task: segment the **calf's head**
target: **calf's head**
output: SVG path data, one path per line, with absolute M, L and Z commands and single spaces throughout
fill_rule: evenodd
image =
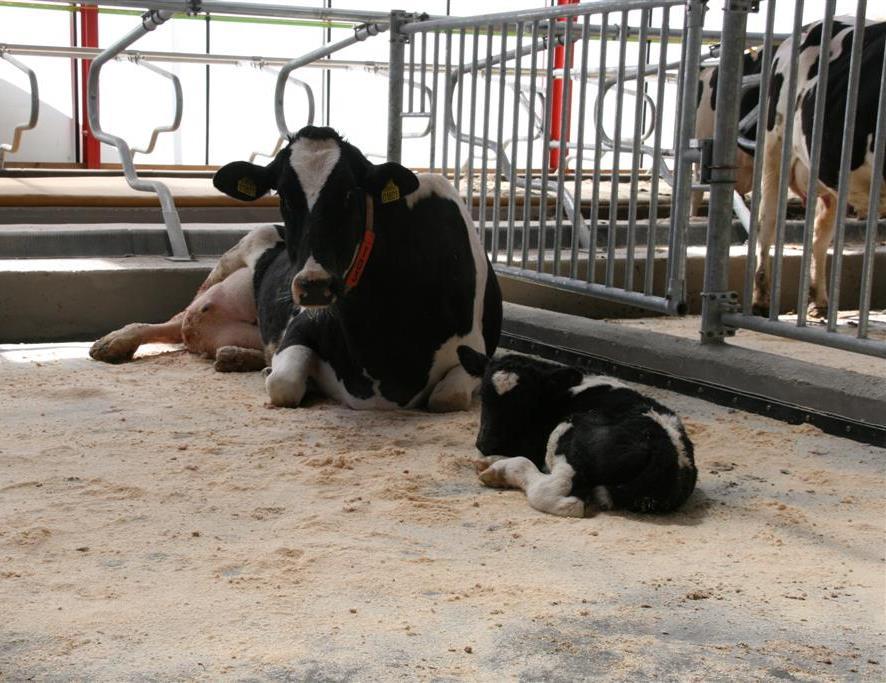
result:
M 483 455 L 521 456 L 536 460 L 544 453 L 549 433 L 564 416 L 565 407 L 570 397 L 569 389 L 582 381 L 583 374 L 577 369 L 558 365 L 530 357 L 511 354 L 492 359 L 464 345 L 458 348 L 459 360 L 467 372 L 476 377 L 482 377 L 481 392 L 481 422 L 476 446 Z
M 333 129 L 309 126 L 299 131 L 266 167 L 242 161 L 229 163 L 216 173 L 213 180 L 215 187 L 231 197 L 251 202 L 274 189 L 279 194 L 281 212 L 285 223 L 285 242 L 293 269 L 291 289 L 294 304 L 323 309 L 358 283 L 364 266 L 370 257 L 374 238 L 375 206 L 396 201 L 418 188 L 418 179 L 412 172 L 396 163 L 373 165 L 356 147 L 344 141 Z

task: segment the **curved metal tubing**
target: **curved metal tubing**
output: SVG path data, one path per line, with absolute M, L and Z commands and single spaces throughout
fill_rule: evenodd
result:
M 183 101 L 183 94 L 180 79 L 176 75 L 150 63 L 142 61 L 136 57 L 133 62 L 171 80 L 173 84 L 175 101 L 175 111 L 172 123 L 167 126 L 157 127 L 153 129 L 148 146 L 144 149 L 136 148 L 132 148 L 132 154 L 140 153 L 146 155 L 151 153 L 154 149 L 159 134 L 166 132 L 173 132 L 179 128 L 182 119 Z
M 305 90 L 308 102 L 308 113 L 306 125 L 313 125 L 315 114 L 315 100 L 312 88 L 305 82 L 290 75 L 288 80 Z M 280 150 L 288 138 L 285 136 L 281 135 L 278 139 L 272 152 L 267 154 L 257 151 L 252 152 L 248 160 L 253 163 L 257 156 L 261 156 L 271 158 L 275 157 Z
M 39 112 L 39 93 L 37 80 L 35 72 L 27 66 L 12 57 L 4 51 L 0 51 L 0 59 L 4 59 L 27 75 L 29 80 L 30 88 L 30 114 L 27 122 L 16 126 L 13 132 L 12 142 L 0 144 L 0 170 L 4 167 L 6 153 L 13 154 L 19 149 L 22 134 L 26 131 L 34 128 L 37 123 Z
M 319 48 L 286 63 L 279 72 L 275 89 L 274 104 L 275 117 L 280 137 L 287 137 L 292 133 L 285 121 L 284 102 L 285 89 L 291 72 L 309 63 L 313 62 L 356 43 L 383 32 L 387 30 L 387 26 L 373 23 L 355 28 L 354 35 L 340 41 Z
M 154 10 L 143 15 L 141 25 L 107 48 L 92 61 L 87 82 L 88 121 L 93 135 L 98 139 L 117 148 L 127 182 L 135 190 L 156 193 L 159 198 L 172 252 L 171 260 L 192 260 L 182 231 L 179 217 L 170 191 L 166 185 L 158 181 L 148 181 L 139 178 L 135 169 L 130 148 L 124 139 L 102 131 L 98 106 L 100 73 L 104 65 L 137 40 L 167 21 L 174 13 L 164 10 Z

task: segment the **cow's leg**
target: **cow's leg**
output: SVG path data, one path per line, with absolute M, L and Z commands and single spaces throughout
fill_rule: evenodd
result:
M 282 240 L 274 225 L 267 225 L 252 230 L 220 257 L 215 266 L 199 288 L 197 294 L 199 295 L 214 285 L 225 280 L 229 275 L 246 266 L 251 272 L 257 260 L 267 249 L 271 248 Z
M 449 370 L 433 389 L 428 400 L 428 409 L 433 412 L 449 412 L 461 410 L 469 410 L 473 394 L 481 380 L 470 375 L 460 364 Z
M 214 369 L 219 372 L 256 372 L 262 370 L 268 365 L 264 351 L 253 348 L 246 348 L 234 345 L 227 345 L 217 349 L 215 357 Z
M 271 364 L 271 370 L 266 379 L 266 387 L 272 405 L 287 407 L 298 407 L 306 391 L 308 381 L 315 369 L 318 359 L 314 351 L 303 345 L 288 346 L 274 354 Z
M 770 304 L 770 249 L 774 240 L 780 173 L 780 153 L 782 136 L 771 134 L 766 137 L 764 149 L 763 172 L 756 252 L 757 261 L 752 304 L 752 312 L 756 315 L 768 315 Z
M 182 323 L 183 313 L 179 313 L 167 322 L 158 324 L 132 323 L 125 326 L 104 336 L 93 344 L 90 349 L 89 354 L 93 359 L 109 363 L 121 363 L 131 360 L 140 345 L 147 343 L 169 343 L 173 344 L 182 342 Z
M 816 217 L 814 227 L 813 254 L 811 262 L 808 317 L 817 318 L 826 318 L 828 314 L 828 294 L 826 272 L 827 251 L 834 233 L 836 213 L 836 198 L 830 193 L 819 196 L 816 211 Z
M 560 516 L 583 517 L 585 508 L 583 501 L 576 497 L 568 495 L 571 489 L 574 471 L 562 457 L 558 458 L 550 474 L 543 474 L 529 459 L 522 457 L 501 459 L 479 474 L 479 478 L 486 486 L 518 488 L 525 491 L 530 506 L 539 511 Z

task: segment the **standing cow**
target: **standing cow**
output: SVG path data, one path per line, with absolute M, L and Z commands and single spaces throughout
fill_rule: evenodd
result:
M 810 277 L 810 317 L 826 317 L 828 306 L 826 278 L 826 255 L 834 232 L 838 187 L 838 183 L 848 183 L 848 201 L 860 217 L 866 216 L 872 176 L 882 183 L 879 214 L 886 213 L 886 167 L 873 170 L 872 164 L 879 92 L 886 41 L 886 22 L 868 22 L 864 32 L 857 114 L 851 148 L 851 172 L 848 178 L 839 178 L 839 172 L 851 53 L 855 30 L 853 18 L 836 18 L 833 24 L 825 109 L 823 120 L 823 139 L 816 194 L 817 206 Z M 787 83 L 790 72 L 791 41 L 789 37 L 776 51 L 772 66 L 764 157 L 755 284 L 753 296 L 753 312 L 759 315 L 767 315 L 770 307 L 770 249 L 774 240 L 780 173 L 780 163 L 787 109 Z M 810 158 L 815 102 L 818 83 L 818 64 L 822 33 L 822 22 L 816 22 L 806 27 L 802 33 L 797 72 L 797 94 L 789 166 L 789 186 L 805 203 L 810 171 Z
M 714 135 L 719 72 L 719 66 L 710 66 L 702 69 L 699 76 L 695 134 L 697 140 L 712 139 Z M 753 150 L 738 148 L 736 159 L 736 172 L 735 191 L 742 195 L 749 194 L 753 185 Z M 739 118 L 743 119 L 750 114 L 759 103 L 760 95 L 759 83 L 742 89 Z M 762 66 L 761 53 L 756 49 L 751 48 L 745 52 L 743 58 L 743 77 L 760 75 Z M 703 190 L 696 190 L 691 193 L 690 216 L 699 216 L 704 193 Z M 752 124 L 741 133 L 751 139 L 756 138 L 756 125 Z
M 234 198 L 250 201 L 276 189 L 286 227 L 258 227 L 223 256 L 186 310 L 161 325 L 130 324 L 93 344 L 91 357 L 113 363 L 130 359 L 140 344 L 152 341 L 184 342 L 189 350 L 215 358 L 218 370 L 262 368 L 269 357 L 271 369 L 265 383 L 273 405 L 298 406 L 310 383 L 323 393 L 353 408 L 427 407 L 435 411 L 467 409 L 478 382 L 460 366 L 456 349 L 462 344 L 490 356 L 497 346 L 502 320 L 501 292 L 470 216 L 451 184 L 440 175 L 417 175 L 396 163 L 374 165 L 330 128 L 304 127 L 266 168 L 242 161 L 229 164 L 215 173 L 214 186 Z

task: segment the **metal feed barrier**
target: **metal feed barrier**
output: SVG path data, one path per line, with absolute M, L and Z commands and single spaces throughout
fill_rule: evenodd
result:
M 758 125 L 746 268 L 741 298 L 728 286 L 729 244 L 728 238 L 732 211 L 731 192 L 733 188 L 739 100 L 731 95 L 739 91 L 742 57 L 740 47 L 744 42 L 749 1 L 731 0 L 725 13 L 713 158 L 711 165 L 711 191 L 703 300 L 702 341 L 716 341 L 738 329 L 746 329 L 886 358 L 886 342 L 869 339 L 870 313 L 882 179 L 879 169 L 883 168 L 886 139 L 886 49 L 883 56 L 876 131 L 872 147 L 872 174 L 868 196 L 867 214 L 861 280 L 857 298 L 857 329 L 855 335 L 838 331 L 850 163 L 860 81 L 861 50 L 867 7 L 867 0 L 858 0 L 846 103 L 836 211 L 836 223 L 828 284 L 829 306 L 825 326 L 813 324 L 807 319 L 808 291 L 816 201 L 806 202 L 795 323 L 779 320 L 784 276 L 785 229 L 788 200 L 788 169 L 797 99 L 798 52 L 802 28 L 803 0 L 794 3 L 794 19 L 783 145 L 773 259 L 770 312 L 768 318 L 752 315 L 752 298 L 757 261 L 756 244 L 758 230 L 764 146 L 767 126 Z M 817 88 L 810 158 L 809 181 L 805 189 L 806 197 L 815 197 L 822 151 L 826 88 Z M 768 92 L 770 69 L 776 45 L 772 38 L 777 2 L 770 0 L 767 6 L 761 92 Z M 826 0 L 823 17 L 822 49 L 818 55 L 821 81 L 826 79 L 836 0 Z M 767 121 L 769 102 L 762 102 L 760 120 Z
M 401 131 L 394 127 L 406 117 L 426 116 L 432 124 L 426 143 L 429 168 L 449 174 L 470 205 L 479 201 L 479 230 L 489 236 L 490 257 L 497 272 L 664 313 L 686 312 L 685 271 L 688 194 L 691 188 L 691 164 L 700 157 L 693 144 L 697 79 L 680 77 L 676 86 L 668 74 L 682 64 L 679 75 L 699 71 L 704 2 L 691 1 L 676 30 L 671 25 L 674 6 L 686 4 L 676 0 L 626 0 L 460 18 L 429 19 L 405 15 L 391 27 L 391 79 L 389 107 L 389 154 L 399 159 Z M 658 240 L 659 176 L 673 186 L 670 220 L 663 240 Z M 402 97 L 404 82 L 411 92 L 416 78 L 432 80 L 431 111 Z M 648 159 L 651 168 L 648 217 L 639 218 L 640 157 Z M 673 121 L 664 122 L 664 98 L 668 87 L 692 106 L 679 106 Z M 625 222 L 620 220 L 622 168 L 631 169 Z M 615 91 L 615 121 L 606 115 L 604 101 L 608 92 Z M 656 282 L 656 253 L 666 250 L 662 276 Z M 578 130 L 574 142 L 559 134 L 573 123 Z M 631 64 L 627 55 L 629 42 L 642 59 Z M 591 210 L 583 214 L 582 196 L 591 195 Z M 629 120 L 632 134 L 623 135 L 623 119 Z M 576 112 L 570 113 L 569 103 L 575 90 Z M 668 54 L 683 45 L 681 59 Z M 616 264 L 624 263 L 623 273 L 617 278 Z M 633 276 L 637 265 L 642 266 L 642 278 Z M 640 250 L 640 232 L 648 237 Z M 409 41 L 409 58 L 402 47 Z M 598 276 L 597 261 L 605 264 Z M 584 188 L 586 174 L 593 180 Z
M 838 328 L 840 276 L 847 197 L 841 186 L 831 279 L 831 307 L 826 328 L 815 327 L 807 320 L 804 278 L 809 269 L 814 206 L 806 206 L 797 323 L 778 321 L 787 203 L 787 183 L 782 182 L 774 269 L 773 306 L 769 319 L 750 316 L 762 156 L 755 156 L 755 185 L 750 208 L 733 192 L 742 49 L 749 44 L 763 45 L 763 76 L 744 78 L 744 87 L 758 83 L 766 93 L 773 50 L 784 36 L 773 32 L 776 0 L 765 3 L 767 23 L 761 34 L 746 31 L 750 0 L 727 1 L 722 32 L 702 30 L 706 0 L 604 0 L 553 8 L 456 18 L 229 2 L 170 0 L 108 0 L 107 6 L 151 8 L 137 28 L 105 50 L 0 45 L 0 56 L 36 54 L 95 58 L 89 80 L 90 119 L 96 133 L 118 148 L 128 182 L 137 189 L 159 193 L 174 258 L 189 258 L 173 201 L 163 184 L 138 179 L 126 141 L 102 132 L 93 103 L 98 99 L 100 68 L 112 58 L 128 58 L 144 66 L 157 62 L 226 63 L 279 68 L 273 101 L 280 141 L 313 118 L 313 92 L 293 75 L 299 68 L 362 69 L 388 78 L 387 159 L 400 161 L 404 147 L 423 150 L 429 169 L 447 174 L 478 213 L 478 224 L 497 272 L 663 313 L 678 314 L 686 311 L 686 268 L 689 195 L 692 189 L 710 189 L 702 341 L 715 343 L 742 327 L 880 356 L 886 355 L 886 344 L 868 338 L 878 222 L 875 209 L 867 214 L 857 333 L 849 336 Z M 250 15 L 354 22 L 354 35 L 292 60 L 227 55 L 139 52 L 125 49 L 169 19 L 173 12 Z M 693 184 L 692 165 L 703 161 L 698 141 L 693 141 L 699 68 L 715 57 L 721 62 L 714 143 L 707 148 L 705 184 Z M 731 292 L 726 278 L 734 210 L 748 231 L 746 278 L 742 292 Z M 355 62 L 327 57 L 386 31 L 390 37 L 388 62 Z M 303 88 L 309 104 L 307 121 L 286 121 L 282 103 L 288 82 Z M 883 159 L 884 95 L 882 91 L 874 166 Z M 856 67 L 848 105 L 853 112 L 858 83 Z M 820 156 L 821 137 L 818 125 L 812 158 Z M 874 182 L 869 206 L 877 207 L 879 186 Z M 181 90 L 176 87 L 176 122 L 181 113 Z M 866 2 L 858 1 L 858 16 L 865 16 Z M 827 0 L 827 16 L 833 17 L 834 0 Z M 712 40 L 722 41 L 722 47 L 702 48 Z M 752 142 L 762 147 L 765 130 Z M 759 106 L 741 124 L 760 114 Z M 799 17 L 791 35 L 799 36 Z

